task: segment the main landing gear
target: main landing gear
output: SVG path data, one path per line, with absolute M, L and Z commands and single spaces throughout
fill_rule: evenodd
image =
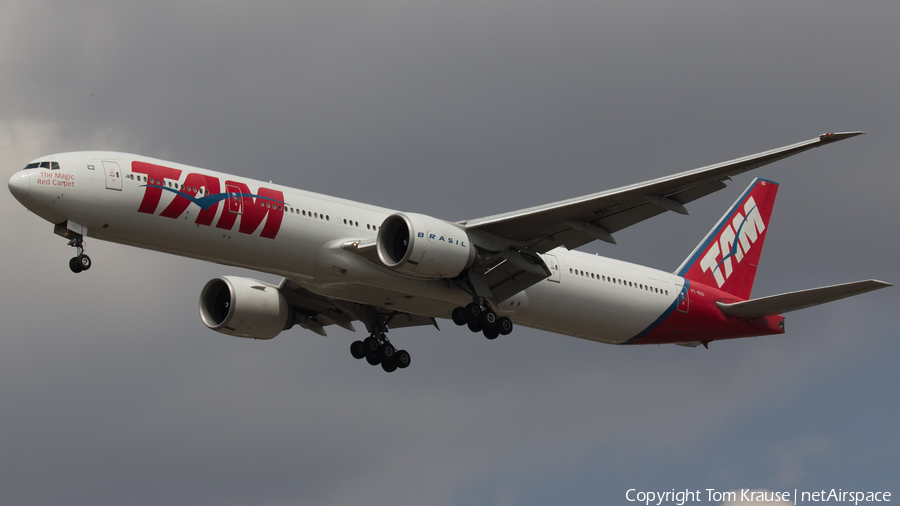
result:
M 383 370 L 390 373 L 398 369 L 403 369 L 409 366 L 411 361 L 410 354 L 405 350 L 397 350 L 388 340 L 386 335 L 381 333 L 371 335 L 362 341 L 354 341 L 351 345 L 351 353 L 354 358 L 359 359 L 365 358 L 368 363 L 374 366 L 380 364 Z
M 69 241 L 68 245 L 76 248 L 77 256 L 70 259 L 69 266 L 73 273 L 78 273 L 87 270 L 91 267 L 92 263 L 90 257 L 84 254 L 84 243 L 83 236 L 79 234 L 75 234 L 73 238 Z
M 383 370 L 389 373 L 398 369 L 404 369 L 409 366 L 411 361 L 410 354 L 405 350 L 397 350 L 390 342 L 386 335 L 388 328 L 388 324 L 393 315 L 385 315 L 379 312 L 369 305 L 360 316 L 370 333 L 369 337 L 361 341 L 354 341 L 351 345 L 351 353 L 354 358 L 359 359 L 365 358 L 370 365 L 375 366 L 380 364 Z
M 513 329 L 513 323 L 509 318 L 504 316 L 500 317 L 494 312 L 486 302 L 480 302 L 476 301 L 465 306 L 455 308 L 452 312 L 452 320 L 459 326 L 467 325 L 471 332 L 482 332 L 487 339 L 495 339 L 500 335 L 507 335 L 511 333 Z

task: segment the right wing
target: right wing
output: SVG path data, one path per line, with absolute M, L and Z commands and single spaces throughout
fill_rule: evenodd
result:
M 718 307 L 726 314 L 745 318 L 755 318 L 785 313 L 814 306 L 891 286 L 891 284 L 877 280 L 867 280 L 793 292 L 728 304 L 721 302 L 717 302 Z
M 615 189 L 557 202 L 487 217 L 461 222 L 470 238 L 486 256 L 469 274 L 470 285 L 477 295 L 500 301 L 550 276 L 554 265 L 549 265 L 539 255 L 560 246 L 572 249 L 596 240 L 614 243 L 613 233 L 667 211 L 688 214 L 685 204 L 724 188 L 730 177 L 821 146 L 859 135 L 864 132 L 827 133 L 810 140 L 737 159 Z
M 613 233 L 667 211 L 687 214 L 685 204 L 726 187 L 724 182 L 732 176 L 760 167 L 814 148 L 859 135 L 864 132 L 830 133 L 795 144 L 721 163 L 615 189 L 557 202 L 487 217 L 469 220 L 461 223 L 469 233 L 482 231 L 536 253 L 543 253 L 561 245 L 572 249 L 597 239 L 614 243 Z

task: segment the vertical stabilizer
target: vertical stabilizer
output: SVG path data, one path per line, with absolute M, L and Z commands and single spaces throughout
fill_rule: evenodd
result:
M 679 268 L 675 273 L 685 278 L 710 286 L 716 287 L 741 299 L 748 299 L 750 296 L 779 184 L 765 179 L 756 178 Z

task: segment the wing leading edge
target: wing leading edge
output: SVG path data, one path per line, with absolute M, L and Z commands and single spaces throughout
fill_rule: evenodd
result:
M 672 211 L 687 214 L 685 204 L 726 187 L 724 181 L 734 176 L 814 148 L 863 134 L 864 132 L 827 133 L 810 140 L 736 159 L 624 187 L 530 208 L 461 222 L 469 232 L 483 231 L 535 253 L 543 253 L 561 245 L 571 249 L 598 239 L 614 243 L 613 233 L 667 211 Z

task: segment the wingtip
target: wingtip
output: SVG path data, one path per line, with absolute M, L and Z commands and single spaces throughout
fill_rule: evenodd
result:
M 826 133 L 819 136 L 819 140 L 822 142 L 834 142 L 861 135 L 866 133 L 862 131 L 853 131 L 851 132 L 842 132 Z

